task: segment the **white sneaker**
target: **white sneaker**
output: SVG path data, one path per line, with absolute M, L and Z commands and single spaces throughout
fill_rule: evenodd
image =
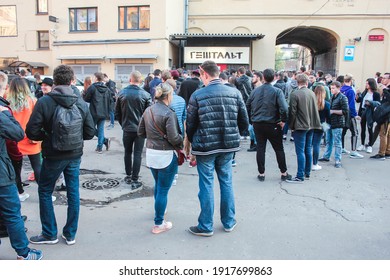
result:
M 172 186 L 176 186 L 177 184 L 177 180 L 175 178 L 172 183 Z
M 355 150 L 360 151 L 366 150 L 365 149 L 365 145 L 361 145 Z
M 371 146 L 367 146 L 366 151 L 368 153 L 372 153 L 372 147 Z
M 57 198 L 54 196 L 52 196 L 52 202 L 55 202 Z
M 342 154 L 350 154 L 350 151 L 349 151 L 344 148 L 342 150 Z
M 317 164 L 312 166 L 312 171 L 318 171 L 322 169 L 323 168 L 319 165 Z
M 165 219 L 161 225 L 157 225 L 153 226 L 152 231 L 153 234 L 157 234 L 170 230 L 172 227 L 172 223 L 168 221 L 165 221 Z
M 24 192 L 25 193 L 19 194 L 19 198 L 21 202 L 22 202 L 29 198 L 30 195 L 28 193 Z
M 355 159 L 361 159 L 365 157 L 356 151 L 352 151 L 349 157 Z

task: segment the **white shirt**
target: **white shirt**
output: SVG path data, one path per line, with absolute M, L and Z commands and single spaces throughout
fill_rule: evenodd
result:
M 369 92 L 367 92 L 363 100 L 362 107 L 363 108 L 365 108 L 365 102 L 368 101 L 373 101 L 373 93 Z
M 151 168 L 158 169 L 162 169 L 166 167 L 172 162 L 173 156 L 173 150 L 158 150 L 146 148 L 146 165 Z

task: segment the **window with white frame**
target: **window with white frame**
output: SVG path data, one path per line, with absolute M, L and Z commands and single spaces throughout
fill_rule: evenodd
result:
M 148 74 L 152 72 L 153 66 L 152 64 L 116 64 L 115 71 L 115 80 L 119 82 L 123 85 L 129 84 L 130 74 L 133 71 L 139 71 L 144 79 Z

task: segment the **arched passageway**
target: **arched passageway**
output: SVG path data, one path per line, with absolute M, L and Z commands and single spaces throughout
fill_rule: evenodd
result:
M 288 45 L 296 44 L 308 48 L 310 51 L 312 59 L 311 63 L 311 68 L 315 70 L 322 70 L 326 73 L 331 73 L 333 76 L 336 72 L 337 67 L 336 63 L 337 53 L 337 39 L 334 34 L 320 27 L 314 27 L 300 26 L 287 29 L 279 34 L 276 39 L 276 45 L 290 44 Z

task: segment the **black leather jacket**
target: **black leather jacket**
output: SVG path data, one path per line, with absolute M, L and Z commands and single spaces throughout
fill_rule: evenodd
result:
M 151 149 L 158 150 L 169 150 L 182 149 L 183 145 L 183 138 L 180 133 L 177 117 L 174 111 L 161 101 L 157 101 L 156 103 L 146 109 L 141 119 L 138 129 L 138 136 L 142 137 L 147 139 L 146 143 L 146 147 Z
M 147 107 L 149 107 L 152 103 L 151 95 L 147 92 L 136 85 L 129 85 L 121 91 L 118 97 L 115 110 L 115 117 L 121 125 L 123 131 L 128 132 L 137 132 L 139 123 L 141 118 Z
M 261 86 L 256 88 L 251 94 L 246 103 L 247 110 L 252 124 L 256 122 L 261 123 L 266 123 L 275 124 L 281 122 L 279 121 L 285 122 L 287 121 L 288 111 L 288 106 L 283 93 L 279 88 L 273 86 L 269 83 L 266 83 Z

